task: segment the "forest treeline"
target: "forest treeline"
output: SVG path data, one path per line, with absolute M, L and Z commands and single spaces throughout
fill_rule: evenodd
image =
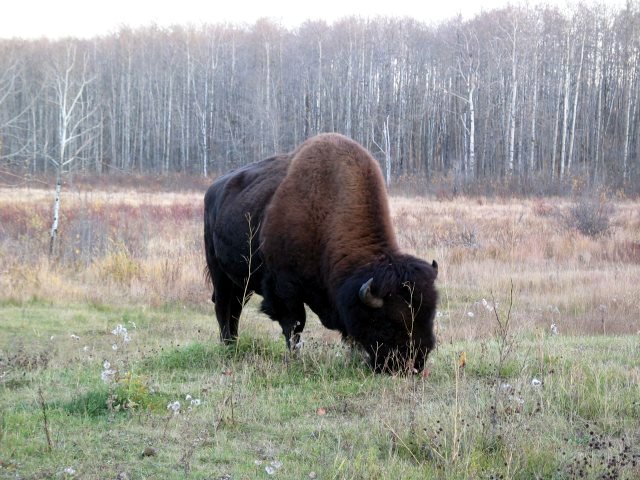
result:
M 413 20 L 346 18 L 337 22 L 309 21 L 292 30 L 266 19 L 249 26 L 218 24 L 198 26 L 123 28 L 110 35 L 89 39 L 38 40 L 0 39 L 0 166 L 9 171 L 34 174 L 75 171 L 93 172 L 178 173 L 208 175 L 291 149 L 312 134 L 332 130 L 351 136 L 373 152 L 389 179 L 410 176 L 431 178 L 446 176 L 459 182 L 534 179 L 543 183 L 580 177 L 596 184 L 633 187 L 640 178 L 640 8 L 637 0 L 620 9 L 594 4 L 581 4 L 566 12 L 549 6 L 532 8 L 512 7 L 484 12 L 467 21 L 459 17 L 433 26 Z

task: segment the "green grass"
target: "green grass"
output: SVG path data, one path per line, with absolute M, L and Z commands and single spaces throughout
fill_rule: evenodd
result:
M 500 365 L 498 340 L 444 343 L 431 355 L 426 378 L 373 375 L 358 353 L 327 337 L 315 319 L 309 319 L 306 345 L 299 356 L 288 355 L 276 325 L 249 308 L 241 324 L 241 335 L 236 346 L 220 345 L 211 312 L 172 305 L 156 308 L 79 305 L 64 306 L 37 301 L 0 304 L 0 478 L 115 478 L 124 471 L 131 478 L 253 479 L 270 477 L 264 469 L 276 461 L 281 463 L 272 478 L 307 479 L 313 471 L 320 479 L 529 478 L 638 478 L 640 474 L 640 337 L 551 337 L 542 332 L 530 331 L 513 337 L 514 352 Z M 101 380 L 104 360 L 120 373 L 119 380 L 108 385 Z M 132 341 L 123 342 L 110 332 L 120 323 L 128 329 Z M 174 415 L 165 407 L 176 400 L 181 402 L 180 414 Z M 49 452 L 44 423 L 44 405 L 52 444 Z M 142 457 L 144 447 L 154 447 L 156 456 Z M 458 368 L 459 354 L 466 352 L 466 367 Z M 202 402 L 191 407 L 187 395 Z M 542 386 L 531 386 L 532 378 L 540 379 Z M 76 474 L 63 473 L 70 466 Z

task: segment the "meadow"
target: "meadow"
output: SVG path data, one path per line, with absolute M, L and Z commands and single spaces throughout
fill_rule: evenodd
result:
M 640 201 L 594 196 L 575 198 L 391 197 L 392 217 L 402 249 L 439 264 L 440 304 L 436 319 L 438 346 L 420 376 L 373 375 L 358 352 L 310 317 L 305 332 L 305 345 L 298 356 L 288 355 L 278 326 L 258 312 L 259 297 L 250 301 L 240 322 L 240 339 L 234 347 L 221 346 L 204 271 L 202 236 L 202 190 L 172 192 L 119 188 L 94 190 L 70 187 L 63 194 L 59 242 L 53 256 L 48 255 L 52 192 L 44 189 L 0 188 L 0 478 L 164 479 L 179 478 L 224 479 L 285 478 L 299 479 L 640 478 Z

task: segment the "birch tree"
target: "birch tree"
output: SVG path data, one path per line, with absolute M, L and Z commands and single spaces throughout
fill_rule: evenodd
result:
M 50 233 L 49 255 L 54 254 L 58 233 L 60 213 L 60 199 L 63 175 L 69 171 L 84 152 L 92 138 L 97 125 L 89 123 L 95 108 L 88 104 L 84 97 L 86 90 L 94 79 L 87 73 L 87 56 L 83 55 L 78 63 L 77 47 L 72 44 L 67 44 L 61 64 L 54 65 L 52 78 L 54 93 L 53 97 L 58 111 L 57 155 L 49 157 L 50 163 L 54 166 L 56 175 L 53 211 L 53 218 Z

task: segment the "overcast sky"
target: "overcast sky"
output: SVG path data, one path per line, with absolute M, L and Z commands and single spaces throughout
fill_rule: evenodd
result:
M 319 0 L 308 2 L 296 0 L 58 0 L 3 0 L 0 10 L 0 38 L 16 37 L 35 38 L 44 36 L 55 38 L 66 36 L 89 37 L 115 32 L 121 25 L 137 26 L 155 23 L 159 25 L 214 23 L 228 22 L 240 24 L 251 24 L 263 17 L 270 18 L 291 29 L 308 19 L 323 19 L 331 22 L 343 17 L 355 15 L 363 17 L 384 16 L 409 16 L 428 23 L 450 18 L 459 13 L 468 18 L 483 10 L 487 10 L 513 3 L 524 3 L 525 0 L 432 0 Z M 566 6 L 568 0 L 528 0 L 529 5 L 544 3 Z M 624 0 L 603 0 L 605 4 L 618 5 L 623 4 Z

